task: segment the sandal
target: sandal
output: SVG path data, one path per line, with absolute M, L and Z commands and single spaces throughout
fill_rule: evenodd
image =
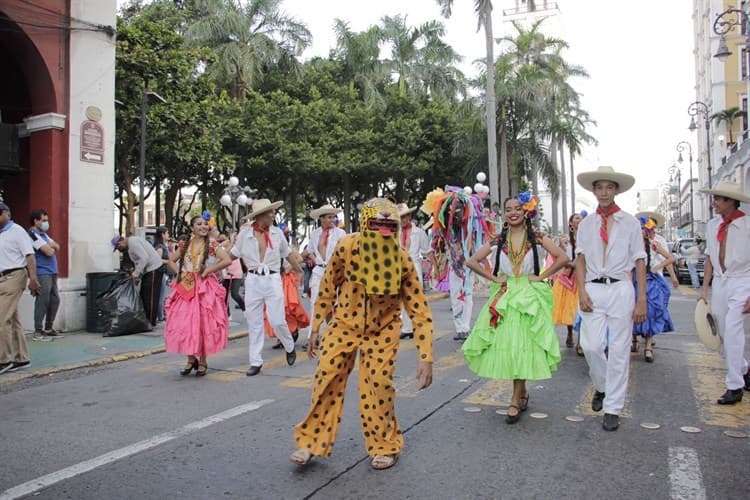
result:
M 575 345 L 574 344 L 572 333 L 569 333 L 566 338 L 566 346 L 567 348 L 571 348 Z
M 633 353 L 637 353 L 639 349 L 638 339 L 637 338 L 633 338 L 631 347 L 630 352 Z
M 529 394 L 527 391 L 526 395 L 521 397 L 520 400 L 521 402 L 520 407 L 520 411 L 522 412 L 526 411 L 528 407 L 529 398 Z
M 649 347 L 644 349 L 644 359 L 645 361 L 650 363 L 654 361 L 654 356 L 653 351 L 654 351 L 652 347 Z
M 188 358 L 187 364 L 184 369 L 180 370 L 179 374 L 183 376 L 189 375 L 190 374 L 192 370 L 197 370 L 199 365 L 198 363 L 198 359 L 194 357 L 193 356 L 192 361 Z
M 576 354 L 579 356 L 584 356 L 584 352 L 580 344 L 577 344 L 576 347 Z
M 199 363 L 197 368 L 196 371 L 196 376 L 199 377 L 205 376 L 207 373 L 207 363 Z
M 298 465 L 303 466 L 308 464 L 312 458 L 312 454 L 309 449 L 303 449 L 296 449 L 290 456 L 290 460 L 294 463 Z
M 508 408 L 515 408 L 518 412 L 512 416 L 509 412 L 506 416 L 505 420 L 507 424 L 515 424 L 520 419 L 521 413 L 520 407 L 514 404 L 510 404 Z
M 393 455 L 377 455 L 372 458 L 371 465 L 372 468 L 378 470 L 384 470 L 389 468 L 393 466 L 397 462 L 399 455 L 395 454 Z

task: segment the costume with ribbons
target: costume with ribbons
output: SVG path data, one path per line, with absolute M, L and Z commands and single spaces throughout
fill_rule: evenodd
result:
M 202 278 L 199 272 L 217 262 L 216 249 L 219 245 L 217 241 L 193 237 L 185 249 L 183 241 L 180 251 L 184 250 L 181 265 L 181 272 L 164 307 L 167 317 L 164 333 L 166 351 L 185 355 L 204 356 L 216 354 L 228 346 L 228 322 L 227 309 L 225 301 L 226 291 L 215 274 Z M 204 241 L 209 245 L 206 262 L 201 266 L 204 257 Z
M 647 315 L 645 322 L 633 325 L 633 335 L 639 335 L 650 336 L 662 333 L 674 331 L 674 326 L 669 311 L 668 306 L 671 295 L 671 288 L 660 271 L 656 273 L 650 270 L 661 261 L 658 251 L 658 244 L 654 239 L 655 235 L 654 231 L 655 227 L 654 221 L 646 217 L 639 218 L 644 236 L 644 247 L 647 253 L 646 285 Z M 632 272 L 637 302 L 638 296 L 638 283 L 635 271 Z
M 556 274 L 552 289 L 554 306 L 552 312 L 552 317 L 554 324 L 561 325 L 574 325 L 579 299 L 576 277 L 573 269 L 564 268 Z M 572 246 L 568 243 L 565 250 L 571 262 L 576 258 L 572 254 Z

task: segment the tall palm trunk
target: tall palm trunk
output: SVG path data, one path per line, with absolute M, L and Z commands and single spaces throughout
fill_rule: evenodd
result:
M 571 209 L 571 213 L 575 213 L 576 210 L 575 205 L 575 186 L 576 178 L 575 180 L 574 159 L 574 154 L 572 150 L 569 152 L 570 156 L 570 195 L 571 203 L 570 205 Z
M 551 197 L 552 219 L 552 234 L 557 234 L 560 226 L 559 223 L 559 210 L 558 205 L 559 197 L 559 193 L 558 189 L 554 189 L 548 185 Z M 557 163 L 557 145 L 555 140 L 553 139 L 550 145 L 550 155 L 552 163 L 552 167 L 555 172 L 558 172 Z
M 501 154 L 501 169 L 499 177 L 498 174 L 496 136 L 497 132 L 496 125 L 496 108 L 494 54 L 494 43 L 491 14 L 491 8 L 488 2 L 484 15 L 484 26 L 487 56 L 486 61 L 487 72 L 486 85 L 486 117 L 487 139 L 488 165 L 491 203 L 498 203 L 508 197 L 508 188 L 503 186 L 508 186 L 508 168 L 507 155 Z
M 565 155 L 564 144 L 562 144 L 560 148 L 560 197 L 562 212 L 562 221 L 563 225 L 567 223 L 568 219 L 567 200 L 567 182 L 565 172 Z

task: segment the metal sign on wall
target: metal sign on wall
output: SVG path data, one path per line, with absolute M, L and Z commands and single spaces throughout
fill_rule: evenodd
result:
M 82 121 L 80 136 L 80 160 L 88 162 L 102 164 L 104 163 L 104 131 L 102 126 L 95 121 L 90 120 Z

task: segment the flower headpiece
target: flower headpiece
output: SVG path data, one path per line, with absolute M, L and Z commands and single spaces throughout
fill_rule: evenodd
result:
M 584 218 L 588 215 L 588 212 L 586 210 L 582 210 L 580 213 L 581 217 Z
M 539 197 L 536 195 L 532 195 L 530 191 L 526 191 L 517 195 L 516 198 L 522 206 L 522 208 L 526 213 L 526 218 L 533 219 L 537 217 L 538 213 L 537 208 L 539 201 Z
M 644 228 L 648 230 L 653 230 L 656 226 L 655 222 L 650 217 L 644 216 L 640 216 L 639 219 L 642 228 Z

